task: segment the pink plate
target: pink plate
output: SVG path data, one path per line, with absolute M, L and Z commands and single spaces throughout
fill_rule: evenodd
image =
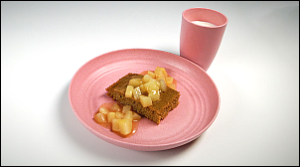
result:
M 130 149 L 145 151 L 151 151 L 164 150 L 174 148 L 190 142 L 198 137 L 212 124 L 216 117 L 219 109 L 219 96 L 217 88 L 210 77 L 199 67 L 193 63 L 179 56 L 167 52 L 148 49 L 127 49 L 110 52 L 97 57 L 89 61 L 78 70 L 71 81 L 69 89 L 69 99 L 74 112 L 83 125 L 94 134 L 100 138 L 108 142 L 118 146 Z M 93 121 L 93 115 L 102 103 L 113 101 L 106 94 L 106 88 L 123 76 L 129 73 L 139 73 L 146 70 L 154 70 L 157 66 L 164 67 L 170 76 L 174 77 L 177 81 L 177 89 L 181 94 L 178 107 L 171 111 L 167 117 L 158 125 L 143 117 L 139 123 L 138 132 L 129 138 L 122 138 L 109 130 L 99 125 Z

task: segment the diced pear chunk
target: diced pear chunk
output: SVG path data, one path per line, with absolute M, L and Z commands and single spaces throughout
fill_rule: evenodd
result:
M 166 77 L 167 75 L 167 73 L 164 68 L 160 67 L 156 67 L 155 71 L 154 72 L 156 76 L 156 78 Z
M 161 78 L 156 78 L 157 81 L 161 80 L 161 79 L 165 81 L 166 83 L 166 77 L 159 77 Z
M 150 97 L 142 95 L 140 97 L 140 101 L 143 107 L 151 106 L 152 105 L 152 101 Z
M 120 132 L 122 135 L 126 135 L 130 133 L 132 130 L 132 120 L 128 119 L 120 119 L 119 122 L 119 126 Z
M 116 132 L 119 132 L 120 130 L 119 123 L 120 119 L 113 118 L 115 119 L 112 120 L 112 130 Z
M 166 84 L 168 85 L 173 83 L 173 78 L 171 77 L 166 77 Z
M 147 74 L 146 73 L 142 79 L 142 82 L 145 83 L 149 82 L 152 78 L 153 79 L 150 75 Z
M 131 110 L 131 106 L 129 105 L 125 105 L 124 107 L 123 105 L 122 113 L 126 113 L 124 112 L 129 111 Z
M 164 76 L 166 76 L 167 78 L 168 75 L 165 69 L 166 68 L 160 67 L 158 68 L 163 72 Z
M 168 86 L 173 89 L 176 90 L 176 87 L 174 83 L 170 84 Z
M 126 89 L 125 96 L 125 97 L 130 98 L 132 97 L 132 95 L 134 87 L 132 85 L 128 85 Z
M 140 85 L 141 83 L 142 85 L 142 79 L 140 78 L 134 78 L 129 81 L 129 85 L 133 85 L 131 86 L 136 87 Z
M 135 120 L 140 120 L 141 118 L 141 116 L 135 112 L 132 112 L 132 119 Z
M 105 115 L 110 111 L 108 109 L 104 107 L 100 107 L 99 109 L 99 113 L 103 113 Z
M 134 87 L 133 94 L 134 99 L 138 100 L 140 95 L 142 94 L 140 88 L 141 87 L 136 87 L 135 89 Z
M 107 115 L 107 122 L 112 122 L 112 121 L 115 117 L 116 116 L 116 112 L 109 112 Z
M 123 113 L 119 111 L 117 111 L 115 115 L 115 118 L 119 119 L 123 118 Z
M 160 95 L 159 90 L 151 90 L 148 95 L 148 97 L 150 97 L 152 101 L 156 101 L 160 99 Z
M 128 119 L 132 120 L 133 119 L 132 116 L 132 111 L 126 111 L 124 114 L 123 119 Z
M 120 111 L 121 111 L 121 110 L 120 106 L 116 103 L 115 102 L 111 108 L 111 110 L 115 112 Z
M 151 79 L 150 81 L 144 84 L 144 85 L 146 88 L 148 93 L 150 93 L 151 90 L 159 90 L 159 85 L 160 85 L 158 81 L 155 79 Z
M 151 71 L 147 71 L 149 72 L 147 74 L 153 78 L 155 79 L 155 73 Z
M 165 77 L 162 72 L 158 72 L 160 73 L 156 73 L 156 79 L 161 78 L 165 78 Z
M 166 91 L 167 87 L 167 85 L 165 81 L 166 80 L 161 79 L 159 80 L 160 84 L 160 90 L 165 91 Z
M 99 113 L 95 114 L 94 119 L 97 123 L 103 123 L 107 122 L 107 119 L 105 114 L 97 112 Z

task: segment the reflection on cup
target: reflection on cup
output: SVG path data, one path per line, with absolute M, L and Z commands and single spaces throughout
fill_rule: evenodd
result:
M 218 50 L 228 21 L 225 15 L 219 12 L 210 9 L 202 8 L 193 8 L 185 10 L 182 14 L 182 20 L 180 38 L 180 56 L 181 56 L 197 64 L 203 69 L 207 71 L 213 60 Z
M 200 21 L 193 21 L 191 22 L 197 25 L 205 26 L 209 27 L 213 27 L 217 26 L 213 24 L 208 22 Z

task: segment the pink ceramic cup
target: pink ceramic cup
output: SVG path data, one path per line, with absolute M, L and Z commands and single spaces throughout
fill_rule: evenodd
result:
M 199 65 L 203 69 L 204 69 L 206 72 L 213 61 L 218 50 L 226 27 L 228 21 L 226 16 L 219 12 L 210 9 L 202 8 L 192 8 L 184 11 L 182 15 L 182 21 L 180 39 L 180 56 L 181 56 Z M 200 25 L 192 23 L 194 21 L 198 21 L 207 22 L 216 25 L 212 27 Z

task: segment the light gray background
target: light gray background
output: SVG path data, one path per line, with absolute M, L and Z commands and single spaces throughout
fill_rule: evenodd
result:
M 1 2 L 1 165 L 299 165 L 299 2 Z M 166 51 L 179 55 L 179 40 L 182 12 L 187 8 L 202 7 L 216 10 L 226 15 L 229 21 L 219 52 L 208 72 L 219 89 L 221 103 L 219 115 L 211 127 L 197 140 L 176 149 L 154 152 L 142 152 L 121 148 L 103 141 L 92 134 L 81 124 L 72 111 L 68 99 L 68 89 L 71 78 L 82 65 L 96 56 L 115 50 L 130 48 L 146 48 Z

